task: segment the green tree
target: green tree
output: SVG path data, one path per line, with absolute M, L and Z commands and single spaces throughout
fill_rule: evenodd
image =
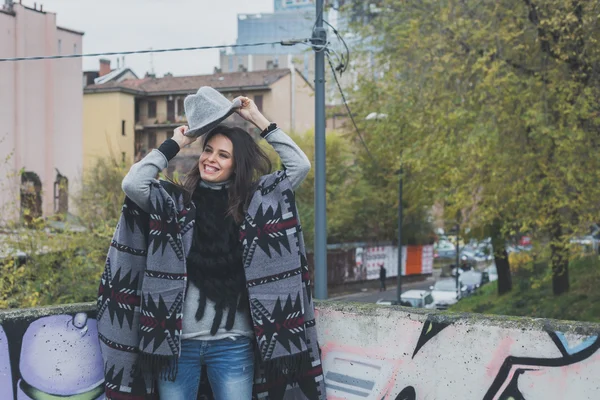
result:
M 51 219 L 37 218 L 31 221 L 28 227 L 14 225 L 8 234 L 4 235 L 1 242 L 4 258 L 0 259 L 0 308 L 20 308 L 52 305 L 88 301 L 96 299 L 99 282 L 112 236 L 121 210 L 124 195 L 121 189 L 121 182 L 126 172 L 125 167 L 110 160 L 99 160 L 97 164 L 84 175 L 79 192 L 75 196 L 79 218 L 75 220 L 69 218 L 64 225 L 55 225 Z M 19 255 L 26 254 L 26 259 Z
M 375 106 L 389 115 L 388 124 L 403 128 L 397 140 L 388 140 L 396 150 L 403 149 L 402 161 L 427 188 L 422 193 L 426 201 L 446 203 L 447 216 L 462 210 L 465 227 L 489 227 L 499 243 L 519 230 L 529 232 L 540 241 L 549 243 L 554 293 L 559 294 L 568 290 L 568 242 L 571 237 L 586 229 L 586 224 L 598 220 L 596 184 L 600 174 L 596 153 L 598 144 L 599 52 L 598 3 L 568 0 L 401 0 L 387 0 L 382 3 L 382 11 L 366 26 L 361 27 L 361 34 L 371 38 L 379 49 L 379 67 L 386 72 L 377 82 L 368 78 L 354 98 L 364 114 Z M 369 146 L 384 140 L 382 131 L 373 130 L 367 137 Z M 497 258 L 505 252 L 501 244 L 496 251 Z
M 386 242 L 393 241 L 397 238 L 398 204 L 398 174 L 394 171 L 398 169 L 397 157 L 375 162 L 374 160 L 363 157 L 354 138 L 355 132 L 342 133 L 328 132 L 326 138 L 327 169 L 326 182 L 328 243 L 360 242 Z M 409 189 L 404 197 L 405 215 L 403 227 L 404 235 L 404 243 L 414 244 L 431 243 L 432 230 L 427 209 L 411 203 L 412 193 Z M 308 248 L 313 246 L 314 210 L 314 167 L 296 193 Z M 310 132 L 306 134 L 294 136 L 295 140 L 311 160 L 314 160 L 314 134 Z M 405 173 L 405 179 L 410 179 L 410 173 Z M 385 141 L 380 147 L 386 147 Z

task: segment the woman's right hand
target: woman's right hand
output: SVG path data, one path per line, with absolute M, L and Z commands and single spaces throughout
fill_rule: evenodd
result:
M 189 130 L 188 126 L 183 125 L 177 128 L 173 131 L 173 135 L 172 139 L 176 142 L 177 142 L 180 148 L 181 149 L 190 144 L 194 142 L 197 138 L 198 137 L 191 137 L 185 136 L 185 133 Z

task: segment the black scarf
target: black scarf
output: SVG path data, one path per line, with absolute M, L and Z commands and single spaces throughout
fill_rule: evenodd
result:
M 197 209 L 193 240 L 190 252 L 187 258 L 187 267 L 188 281 L 197 286 L 200 291 L 199 305 L 195 317 L 198 321 L 203 318 L 205 310 L 207 298 L 215 303 L 215 316 L 211 329 L 211 335 L 215 335 L 221 324 L 225 308 L 229 309 L 225 327 L 228 331 L 233 327 L 236 311 L 248 306 L 248 296 L 242 258 L 243 249 L 239 239 L 239 227 L 231 215 L 227 215 L 228 203 L 228 192 L 226 188 L 216 190 L 209 188 L 198 186 L 194 193 L 192 199 Z

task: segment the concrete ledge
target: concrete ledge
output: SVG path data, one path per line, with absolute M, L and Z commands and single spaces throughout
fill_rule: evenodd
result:
M 393 399 L 409 400 L 424 399 L 475 399 L 492 400 L 523 399 L 531 400 L 600 399 L 600 324 L 566 321 L 430 311 L 403 307 L 318 301 L 315 305 L 318 331 L 328 399 L 370 400 Z M 67 397 L 84 393 L 91 399 L 99 398 L 103 386 L 102 361 L 99 350 L 95 317 L 95 302 L 42 308 L 0 311 L 0 399 L 25 399 L 20 382 L 25 382 L 44 394 Z
M 533 400 L 600 399 L 600 324 L 567 321 L 431 311 L 401 307 L 331 302 L 317 302 L 317 320 L 328 399 L 473 399 L 496 400 L 521 399 Z
M 586 322 L 512 316 L 488 315 L 473 313 L 460 313 L 396 306 L 386 306 L 368 303 L 360 303 L 323 301 L 315 300 L 315 307 L 322 312 L 332 311 L 345 313 L 349 315 L 390 319 L 408 319 L 421 322 L 430 321 L 453 324 L 458 322 L 475 326 L 493 326 L 501 329 L 548 330 L 560 331 L 564 333 L 571 333 L 579 335 L 600 335 L 600 324 Z
M 76 303 L 74 304 L 52 306 L 35 308 L 19 309 L 0 310 L 0 325 L 7 321 L 26 320 L 33 320 L 45 316 L 67 314 L 88 313 L 95 312 L 96 308 L 96 303 Z

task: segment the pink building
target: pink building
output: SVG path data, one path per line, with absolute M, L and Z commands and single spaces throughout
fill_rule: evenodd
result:
M 82 164 L 82 116 L 83 112 L 82 59 L 59 59 L 30 61 L 0 62 L 0 224 L 8 219 L 14 220 L 26 206 L 46 216 L 65 211 L 68 206 L 68 187 L 72 193 L 76 182 L 80 180 Z M 83 33 L 56 26 L 56 14 L 44 11 L 41 6 L 32 8 L 6 0 L 0 7 L 0 58 L 58 55 L 81 53 Z

